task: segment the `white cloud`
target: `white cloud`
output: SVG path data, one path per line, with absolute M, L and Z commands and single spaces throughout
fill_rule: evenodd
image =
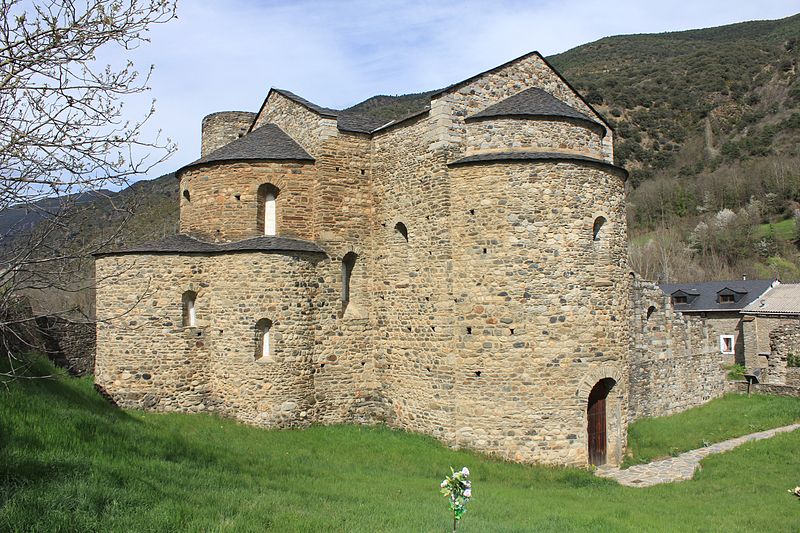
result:
M 548 56 L 605 36 L 627 33 L 648 33 L 714 26 L 746 20 L 788 17 L 797 10 L 796 0 L 751 2 L 722 0 L 645 2 L 633 0 L 602 2 L 586 0 L 495 1 L 405 0 L 336 2 L 321 0 L 303 0 L 292 2 L 185 0 L 179 4 L 179 19 L 152 31 L 152 44 L 136 51 L 134 59 L 142 70 L 151 63 L 156 65 L 149 96 L 157 98 L 157 115 L 153 123 L 180 144 L 179 153 L 149 177 L 175 169 L 199 156 L 200 122 L 205 114 L 221 110 L 257 110 L 270 86 L 286 88 L 324 106 L 346 107 L 375 94 L 400 94 L 442 87 L 535 49 Z

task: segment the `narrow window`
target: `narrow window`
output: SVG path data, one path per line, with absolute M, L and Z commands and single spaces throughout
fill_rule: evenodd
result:
M 357 257 L 355 253 L 349 252 L 344 257 L 342 261 L 342 302 L 347 304 L 350 300 L 350 284 L 353 270 Z
M 656 307 L 654 306 L 650 306 L 647 311 L 646 319 L 649 320 L 653 314 L 656 310 Z
M 601 236 L 601 230 L 606 221 L 605 217 L 600 216 L 595 219 L 593 226 L 593 241 L 599 241 Z
M 256 347 L 254 360 L 263 362 L 270 361 L 272 357 L 272 351 L 270 329 L 271 331 L 272 323 L 269 319 L 261 319 L 256 324 Z
M 410 241 L 409 240 L 407 227 L 401 222 L 398 222 L 395 226 L 395 228 L 396 232 L 400 234 L 405 241 L 406 242 Z
M 183 197 L 184 197 L 186 201 L 190 201 L 190 193 L 188 189 L 185 189 L 183 192 Z
M 720 335 L 720 351 L 724 354 L 735 354 L 734 345 L 734 335 Z
M 270 184 L 262 184 L 259 188 L 257 193 L 258 203 L 258 227 L 259 231 L 268 236 L 273 236 L 277 234 L 277 216 L 276 201 L 278 194 L 278 189 L 274 186 Z
M 196 308 L 195 310 L 196 294 L 194 291 L 187 291 L 183 293 L 182 298 L 183 317 L 182 323 L 184 327 L 196 327 Z

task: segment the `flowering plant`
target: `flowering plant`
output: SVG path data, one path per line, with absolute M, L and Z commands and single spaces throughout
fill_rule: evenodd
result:
M 455 533 L 457 524 L 466 511 L 466 506 L 472 496 L 471 485 L 469 478 L 470 473 L 468 467 L 464 467 L 460 470 L 454 471 L 451 466 L 451 475 L 446 477 L 440 484 L 441 492 L 444 496 L 448 497 L 450 507 L 453 512 L 453 530 Z
M 793 489 L 789 489 L 788 491 L 796 496 L 800 497 L 800 486 L 798 486 Z

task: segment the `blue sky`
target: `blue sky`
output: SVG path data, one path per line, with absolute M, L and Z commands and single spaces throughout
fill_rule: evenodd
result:
M 131 57 L 142 71 L 154 63 L 155 68 L 147 98 L 155 98 L 157 111 L 152 124 L 178 143 L 180 151 L 149 174 L 151 178 L 176 169 L 199 156 L 201 117 L 220 110 L 257 110 L 270 86 L 288 89 L 320 105 L 338 108 L 350 106 L 375 94 L 400 94 L 442 87 L 535 49 L 548 56 L 609 35 L 671 31 L 715 26 L 749 20 L 782 18 L 800 11 L 797 0 L 620 1 L 556 0 L 523 1 L 517 0 L 476 1 L 364 0 L 345 2 L 322 0 L 275 1 L 241 0 L 180 0 L 177 20 L 151 30 L 151 43 L 135 51 Z M 146 102 L 132 101 L 128 109 L 133 115 Z

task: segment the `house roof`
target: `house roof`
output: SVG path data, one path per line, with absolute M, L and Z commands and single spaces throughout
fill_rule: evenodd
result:
M 313 242 L 289 238 L 270 236 L 263 236 L 235 242 L 223 243 L 214 243 L 203 241 L 184 234 L 180 234 L 167 237 L 163 239 L 110 251 L 100 252 L 93 254 L 97 256 L 141 254 L 213 254 L 237 252 L 296 252 L 325 253 L 323 249 Z
M 741 311 L 745 314 L 789 314 L 800 315 L 800 284 L 781 284 L 768 291 L 759 298 L 751 303 Z
M 511 152 L 501 152 L 485 153 L 468 156 L 449 163 L 449 166 L 457 166 L 461 165 L 502 161 L 546 161 L 580 163 L 588 163 L 613 169 L 622 172 L 627 180 L 628 173 L 624 168 L 614 165 L 604 160 L 576 154 L 553 152 L 542 152 L 515 151 Z
M 308 161 L 314 161 L 314 158 L 310 155 L 296 142 L 284 132 L 275 124 L 267 123 L 260 127 L 183 167 L 176 172 L 177 174 L 191 167 L 208 163 L 224 161 L 283 160 Z
M 591 126 L 598 127 L 605 131 L 605 126 L 565 103 L 546 91 L 533 87 L 525 90 L 501 101 L 467 118 L 466 121 L 471 121 L 490 118 L 503 117 L 518 117 L 545 118 L 549 117 L 568 118 L 586 123 Z
M 683 292 L 690 295 L 697 295 L 692 301 L 686 304 L 674 304 L 675 310 L 683 312 L 712 312 L 739 311 L 759 297 L 772 287 L 774 280 L 733 280 L 731 281 L 714 281 L 679 284 L 660 284 L 659 288 L 666 294 L 671 295 L 677 292 Z M 719 303 L 718 294 L 726 289 L 741 295 L 738 301 L 730 303 Z

